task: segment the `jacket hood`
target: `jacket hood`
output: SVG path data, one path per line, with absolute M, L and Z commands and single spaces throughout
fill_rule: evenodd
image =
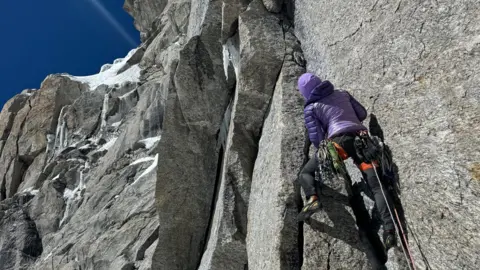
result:
M 319 78 L 315 75 L 311 73 L 304 73 L 299 77 L 298 82 L 298 88 L 301 93 L 304 97 L 306 101 L 309 97 L 312 91 L 322 82 L 320 78 Z
M 332 83 L 327 80 L 325 80 L 316 86 L 310 93 L 309 97 L 307 98 L 306 99 L 305 106 L 318 101 L 331 94 L 334 92 L 334 87 Z

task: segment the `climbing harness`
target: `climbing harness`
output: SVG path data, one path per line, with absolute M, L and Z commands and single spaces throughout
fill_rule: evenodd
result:
M 394 225 L 396 233 L 401 237 L 401 243 L 402 249 L 409 266 L 409 270 L 416 270 L 414 260 L 400 219 L 397 211 L 394 206 L 391 207 L 387 199 L 383 185 L 377 170 L 376 161 L 380 161 L 381 166 L 384 171 L 386 166 L 390 171 L 392 166 L 390 161 L 387 156 L 386 158 L 384 146 L 379 137 L 371 136 L 367 133 L 363 133 L 356 137 L 354 142 L 357 155 L 361 158 L 363 162 L 370 164 L 373 168 L 388 210 L 392 220 L 395 220 Z M 393 177 L 390 178 L 393 182 Z

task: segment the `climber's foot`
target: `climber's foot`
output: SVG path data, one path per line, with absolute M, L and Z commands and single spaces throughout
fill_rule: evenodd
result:
M 318 197 L 314 195 L 309 198 L 306 204 L 302 209 L 297 218 L 298 222 L 302 222 L 311 217 L 315 212 L 321 208 L 321 205 L 318 199 Z
M 393 230 L 385 230 L 383 234 L 383 238 L 386 251 L 387 251 L 391 248 L 396 246 L 397 245 L 397 241 L 395 231 Z

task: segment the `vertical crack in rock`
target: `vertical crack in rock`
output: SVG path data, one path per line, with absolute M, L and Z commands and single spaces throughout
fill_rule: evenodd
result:
M 301 106 L 303 102 L 301 95 L 296 91 L 296 80 L 305 70 L 303 66 L 298 64 L 296 60 L 303 58 L 299 42 L 293 34 L 292 24 L 286 19 L 288 14 L 282 14 L 279 24 L 281 32 L 281 39 L 279 51 L 282 55 L 281 68 L 275 76 L 275 84 L 272 98 L 269 102 L 269 107 L 263 119 L 262 132 L 252 180 L 252 185 L 249 203 L 247 247 L 249 266 L 253 269 L 301 269 L 303 258 L 303 237 L 302 224 L 297 223 L 296 217 L 302 205 L 298 183 L 293 183 L 297 177 L 296 173 L 303 163 L 302 140 L 299 135 L 304 131 Z
M 209 222 L 207 227 L 206 236 L 204 243 L 204 247 L 202 256 L 204 255 L 207 248 L 208 243 L 210 239 L 212 231 L 212 225 L 214 222 L 214 216 L 219 195 L 220 188 L 222 180 L 223 171 L 224 163 L 225 149 L 227 142 L 227 137 L 230 124 L 233 102 L 233 98 L 232 98 L 224 114 L 223 120 L 217 136 L 217 144 L 219 148 L 219 155 L 217 165 L 217 169 L 214 195 L 212 201 L 210 212 L 210 217 Z M 196 269 L 200 268 L 201 262 L 200 262 Z M 235 93 L 235 89 L 231 92 Z
M 5 174 L 4 172 L 2 183 L 1 181 L 0 194 L 0 201 L 2 201 L 6 199 L 7 198 L 6 181 L 8 170 L 8 169 L 13 161 L 14 160 L 10 160 L 8 163 L 8 165 L 6 167 Z
M 254 165 L 258 152 L 258 142 L 260 138 L 264 119 L 274 90 L 277 77 L 282 64 L 284 53 L 283 34 L 278 18 L 267 11 L 260 0 L 254 0 L 249 6 L 245 12 L 241 13 L 238 22 L 238 31 L 240 43 L 240 61 L 238 70 L 241 72 L 238 78 L 230 125 L 225 153 L 222 182 L 217 203 L 209 241 L 199 269 L 242 269 L 247 266 L 253 270 L 248 261 L 246 246 L 247 224 L 250 191 Z
M 180 57 L 168 95 L 163 126 L 164 130 L 158 149 L 162 152 L 164 162 L 159 162 L 156 197 L 161 221 L 173 218 L 168 224 L 160 222 L 159 241 L 154 255 L 152 267 L 163 269 L 193 269 L 198 265 L 203 253 L 211 210 L 211 206 L 214 195 L 218 159 L 217 134 L 230 98 L 222 63 L 222 47 L 219 41 L 221 25 L 221 2 L 209 2 L 200 36 L 193 36 L 180 52 Z
M 327 263 L 326 269 L 329 270 L 331 269 L 331 263 L 330 258 L 333 251 L 332 247 L 331 249 L 331 245 L 332 244 L 328 243 L 328 248 Z
M 14 166 L 8 169 L 9 172 L 11 169 L 11 179 L 10 186 L 7 191 L 7 196 L 11 197 L 16 193 L 18 188 L 23 180 L 25 172 L 27 171 L 28 167 L 33 161 L 33 157 L 28 157 L 22 158 L 19 153 L 20 149 L 19 148 L 19 143 L 20 139 L 24 134 L 24 128 L 30 114 L 32 107 L 30 99 L 27 100 L 29 109 L 27 113 L 20 126 L 20 130 L 18 135 L 16 138 L 16 152 L 15 157 L 10 166 Z

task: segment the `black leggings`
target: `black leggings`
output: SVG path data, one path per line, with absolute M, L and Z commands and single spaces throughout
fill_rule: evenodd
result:
M 384 230 L 394 230 L 394 225 L 388 210 L 387 204 L 381 190 L 381 185 L 382 185 L 387 199 L 390 206 L 393 205 L 390 197 L 383 183 L 382 178 L 381 169 L 377 169 L 378 175 L 380 177 L 380 181 L 377 179 L 374 168 L 370 168 L 362 171 L 362 175 L 373 193 L 376 205 L 382 219 L 384 227 Z M 315 184 L 315 172 L 319 165 L 316 157 L 312 157 L 302 169 L 299 176 L 299 180 L 307 198 L 313 195 L 317 195 Z M 362 163 L 359 157 L 357 156 L 354 145 L 354 140 L 356 135 L 345 135 L 331 139 L 342 147 L 349 157 L 353 159 L 354 163 L 358 166 Z

